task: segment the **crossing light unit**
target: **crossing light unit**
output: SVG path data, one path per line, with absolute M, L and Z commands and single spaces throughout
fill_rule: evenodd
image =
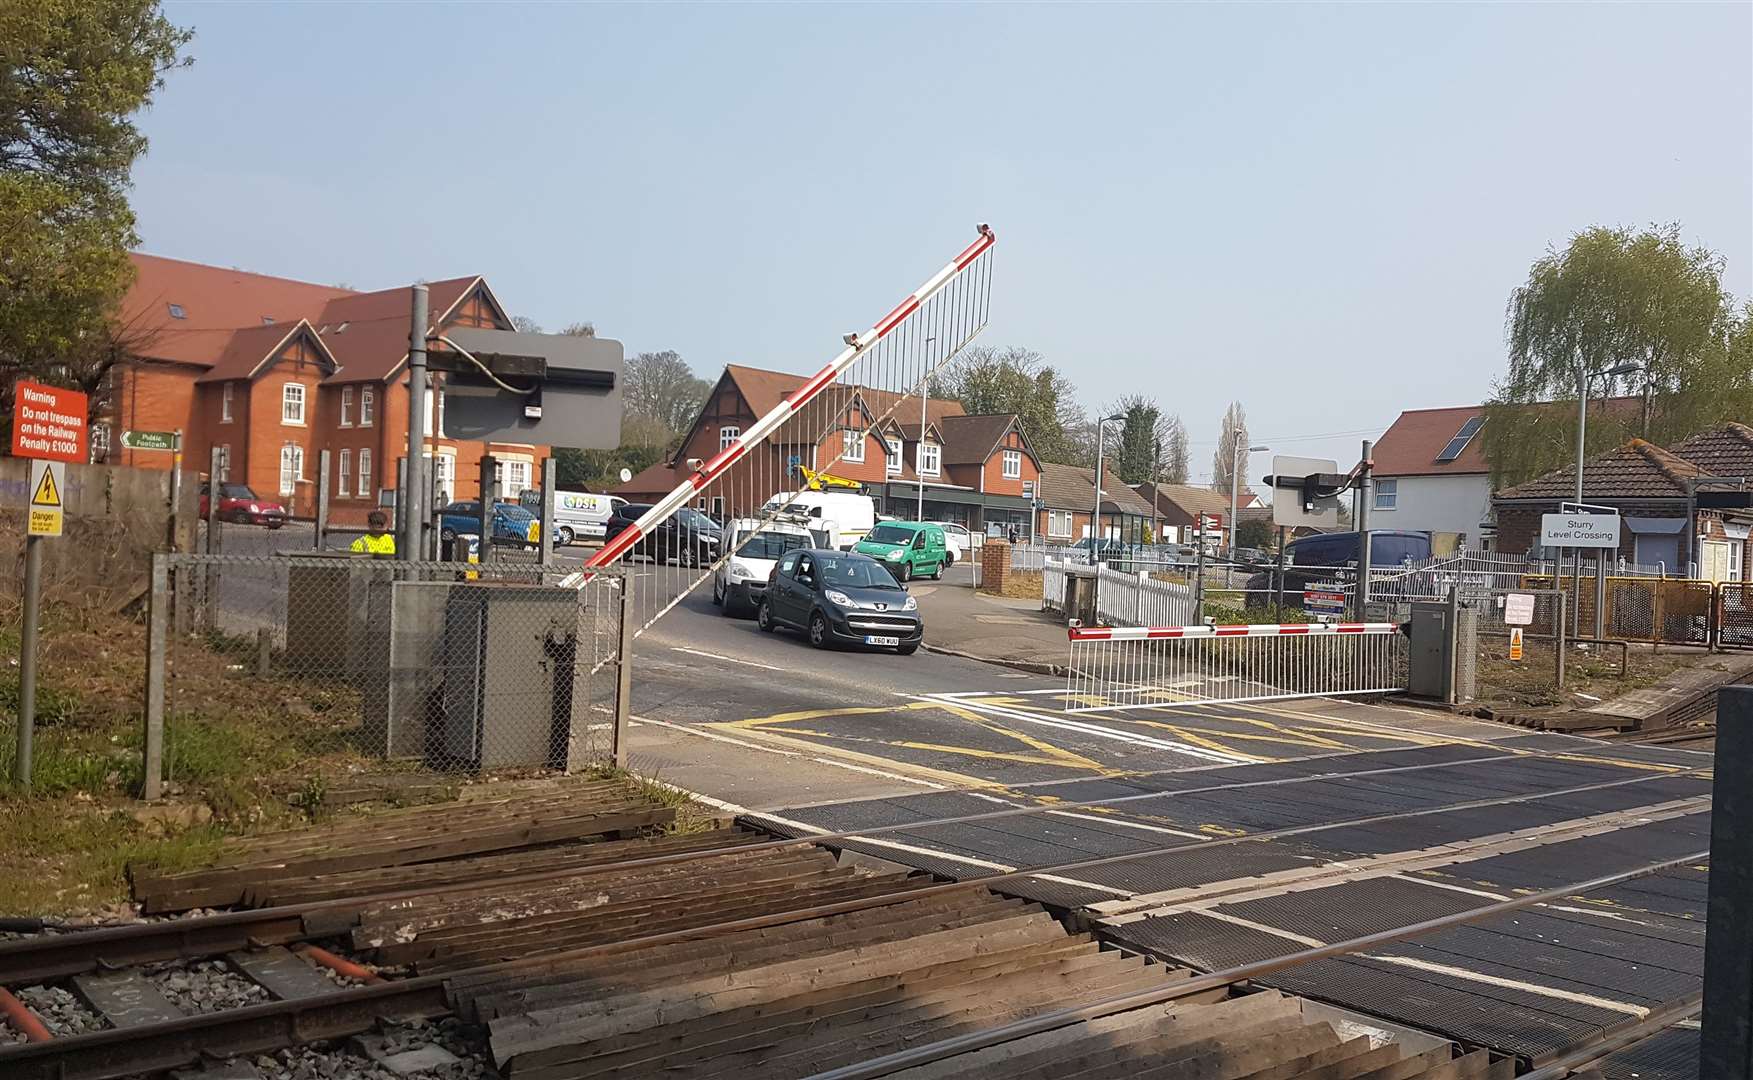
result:
M 431 339 L 428 368 L 444 374 L 444 431 L 453 439 L 555 445 L 586 449 L 612 449 L 621 443 L 623 344 L 611 339 L 451 326 Z
M 1340 472 L 1336 460 L 1274 455 L 1272 474 L 1264 479 L 1273 492 L 1273 524 L 1286 527 L 1309 527 L 1331 529 L 1339 525 L 1339 495 L 1351 486 L 1351 476 Z

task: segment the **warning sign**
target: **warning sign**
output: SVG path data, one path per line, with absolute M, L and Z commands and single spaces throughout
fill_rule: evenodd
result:
M 78 462 L 86 462 L 88 454 L 87 396 L 80 392 L 21 380 L 15 384 L 12 450 L 14 456 Z
M 63 535 L 64 513 L 65 463 L 39 459 L 32 459 L 29 488 L 31 493 L 28 509 L 28 536 L 59 536 Z
M 1523 642 L 1524 632 L 1522 627 L 1511 627 L 1510 637 L 1509 660 L 1514 661 L 1522 661 L 1524 654 L 1524 646 Z

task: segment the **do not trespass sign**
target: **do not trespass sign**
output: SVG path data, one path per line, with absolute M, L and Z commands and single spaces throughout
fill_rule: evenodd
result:
M 88 456 L 87 395 L 80 392 L 21 380 L 15 384 L 11 452 L 14 456 L 84 464 Z

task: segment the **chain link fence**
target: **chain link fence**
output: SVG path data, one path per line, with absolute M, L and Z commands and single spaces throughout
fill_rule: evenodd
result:
M 559 585 L 560 572 L 508 558 L 479 564 L 380 560 L 344 555 L 273 556 L 172 554 L 155 557 L 148 648 L 146 756 L 149 798 L 155 752 L 167 781 L 198 765 L 199 740 L 178 725 L 194 704 L 249 688 L 276 722 L 294 724 L 310 752 L 445 772 L 527 768 L 574 771 L 618 756 L 617 716 L 626 716 L 622 671 L 624 577 L 616 570 L 601 572 L 580 588 Z

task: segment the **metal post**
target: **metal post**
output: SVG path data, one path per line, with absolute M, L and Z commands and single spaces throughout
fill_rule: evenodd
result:
M 920 414 L 921 424 L 920 439 L 916 452 L 915 468 L 917 495 L 917 505 L 916 520 L 921 522 L 925 520 L 923 511 L 924 493 L 924 483 L 923 474 L 919 466 L 926 435 L 929 377 L 921 383 L 921 407 Z M 941 474 L 942 465 L 940 456 L 939 470 Z
M 1604 639 L 1606 626 L 1605 618 L 1607 573 L 1607 555 L 1605 549 L 1599 549 L 1597 553 L 1596 568 L 1594 630 L 1593 636 L 1598 640 Z
M 1097 420 L 1097 445 L 1093 477 L 1094 501 L 1090 531 L 1091 550 L 1090 555 L 1090 562 L 1092 566 L 1098 565 L 1099 561 L 1102 484 L 1104 464 L 1104 446 L 1103 441 L 1104 421 Z
M 1276 560 L 1277 567 L 1276 582 L 1276 590 L 1275 621 L 1280 623 L 1284 621 L 1285 568 L 1286 527 L 1281 524 L 1278 528 Z
M 170 481 L 170 529 L 169 546 L 172 551 L 180 550 L 180 526 L 182 522 L 181 502 L 182 480 L 182 432 L 180 428 L 173 431 L 173 446 L 172 467 Z
M 479 558 L 482 563 L 489 561 L 493 536 L 492 531 L 493 508 L 496 500 L 497 460 L 493 455 L 482 455 L 479 464 L 479 521 Z
M 169 575 L 169 557 L 164 553 L 154 553 L 151 560 L 144 721 L 142 798 L 156 801 L 162 793 L 164 717 L 170 592 Z
M 1205 549 L 1203 535 L 1205 531 L 1206 519 L 1202 512 L 1195 512 L 1194 519 L 1196 530 L 1195 543 L 1196 553 L 1194 593 L 1194 609 L 1193 620 L 1195 624 L 1203 623 Z
M 1563 691 L 1565 683 L 1565 668 L 1566 634 L 1565 626 L 1566 596 L 1561 587 L 1556 592 L 1557 609 L 1554 633 L 1555 651 L 1555 690 Z
M 1713 795 L 1699 1076 L 1743 1080 L 1753 1075 L 1753 788 L 1739 781 L 1720 785 Z M 1717 776 L 1741 779 L 1753 772 L 1753 687 L 1728 686 L 1719 691 L 1715 762 Z
M 15 779 L 23 790 L 29 790 L 32 778 L 32 767 L 40 610 L 40 587 L 43 536 L 30 535 L 26 540 L 23 607 L 23 624 L 21 632 L 20 656 L 19 722 L 15 768 Z
M 318 550 L 324 549 L 329 519 L 329 506 L 331 495 L 331 481 L 330 472 L 331 466 L 330 449 L 321 449 L 318 456 L 318 475 L 316 485 L 316 504 L 314 518 L 314 536 L 313 547 Z
M 398 480 L 398 506 L 402 532 L 397 545 L 404 559 L 420 559 L 422 524 L 425 520 L 424 497 L 425 485 L 422 475 L 424 440 L 424 413 L 427 385 L 428 288 L 423 283 L 412 286 L 408 358 L 409 368 L 408 440 L 406 455 L 407 465 L 405 477 Z
M 632 578 L 624 575 L 620 580 L 618 611 L 616 704 L 611 737 L 611 756 L 616 767 L 625 767 L 627 758 L 627 743 L 625 735 L 631 712 L 632 663 L 634 634 L 633 606 L 630 597 Z
M 1586 421 L 1589 375 L 1587 368 L 1579 368 L 1578 379 L 1579 405 L 1576 466 L 1574 481 L 1574 500 L 1580 505 L 1584 498 L 1584 474 L 1586 455 Z M 1582 549 L 1575 547 L 1572 551 L 1573 569 L 1573 595 L 1577 598 L 1572 616 L 1576 621 L 1572 632 L 1580 637 L 1580 601 Z M 1554 576 L 1562 588 L 1562 571 Z
M 1236 557 L 1236 520 L 1238 512 L 1239 474 L 1240 470 L 1239 459 L 1241 455 L 1240 430 L 1233 432 L 1232 441 L 1232 465 L 1230 515 L 1227 524 L 1228 543 L 1227 548 L 1229 559 L 1226 568 L 1225 582 L 1226 588 L 1233 588 L 1234 574 L 1234 565 Z
M 433 467 L 426 469 L 427 485 L 427 511 L 421 522 L 422 532 L 422 545 L 415 557 L 419 559 L 436 561 L 439 557 L 437 539 L 441 530 L 442 507 L 440 503 L 436 464 L 438 457 L 436 450 L 432 456 Z M 435 390 L 435 394 L 441 391 Z
M 1370 507 L 1373 501 L 1373 440 L 1363 440 L 1356 500 L 1355 518 L 1359 536 L 1358 557 L 1358 580 L 1355 592 L 1357 605 L 1356 618 L 1360 621 L 1368 621 L 1366 609 L 1370 601 L 1371 589 L 1371 545 L 1368 523 Z
M 1445 703 L 1455 705 L 1459 699 L 1458 687 L 1460 642 L 1459 625 L 1460 604 L 1458 586 L 1451 584 L 1448 593 L 1447 622 L 1446 629 L 1449 659 L 1445 695 Z
M 398 554 L 401 550 L 400 542 L 407 534 L 407 499 L 408 465 L 406 456 L 398 456 L 396 463 L 396 490 L 392 527 L 392 531 L 398 538 Z
M 228 469 L 228 462 L 225 450 L 217 445 L 211 449 L 209 471 L 209 496 L 206 520 L 207 532 L 206 553 L 210 555 L 219 554 L 222 549 L 221 532 L 221 519 L 218 512 L 220 504 L 222 477 Z
M 551 455 L 543 459 L 541 470 L 541 502 L 539 564 L 545 567 L 552 565 L 554 555 L 554 532 L 557 495 L 555 489 L 557 471 L 555 459 Z

